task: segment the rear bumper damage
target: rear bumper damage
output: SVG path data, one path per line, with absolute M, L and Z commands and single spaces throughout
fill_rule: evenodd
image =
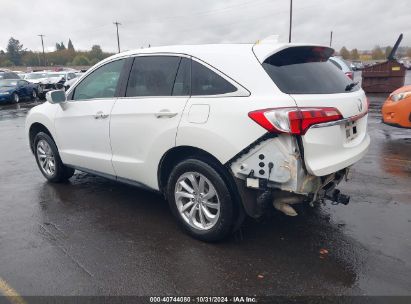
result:
M 268 205 L 272 205 L 277 209 L 291 216 L 297 215 L 291 204 L 304 202 L 313 205 L 318 202 L 331 201 L 335 204 L 348 204 L 349 197 L 340 193 L 335 187 L 348 175 L 349 168 L 346 168 L 325 176 L 315 176 L 308 173 L 305 167 L 301 145 L 296 137 L 281 135 L 261 139 L 245 150 L 234 159 L 227 164 L 235 178 L 236 184 L 246 212 L 249 216 L 257 218 L 263 215 Z

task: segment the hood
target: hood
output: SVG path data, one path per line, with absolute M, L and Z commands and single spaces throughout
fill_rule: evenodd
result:
M 32 83 L 39 84 L 52 84 L 57 83 L 63 78 L 61 77 L 51 77 L 47 78 L 31 79 L 25 79 L 28 81 Z
M 390 94 L 390 95 L 406 92 L 410 92 L 411 90 L 411 85 L 406 85 L 408 86 L 404 86 L 396 90 Z
M 3 86 L 1 87 L 0 88 L 0 92 L 6 92 L 11 91 L 15 89 L 15 86 Z

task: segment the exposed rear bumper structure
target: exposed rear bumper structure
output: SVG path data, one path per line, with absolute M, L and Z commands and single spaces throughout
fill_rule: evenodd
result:
M 277 209 L 291 216 L 298 215 L 290 205 L 297 203 L 305 202 L 312 205 L 317 202 L 331 201 L 335 204 L 348 204 L 349 197 L 339 192 L 335 187 L 348 175 L 348 167 L 324 176 L 316 176 L 308 173 L 304 165 L 303 156 L 300 152 L 297 138 L 285 135 L 262 140 L 241 154 L 229 164 L 231 171 L 235 178 L 238 190 L 243 202 L 244 209 L 249 216 L 256 218 L 262 216 L 268 205 L 272 205 Z M 362 157 L 361 153 L 358 158 Z

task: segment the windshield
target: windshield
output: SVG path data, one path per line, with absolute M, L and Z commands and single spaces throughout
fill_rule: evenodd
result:
M 51 73 L 47 75 L 49 76 L 47 77 L 56 77 L 65 78 L 65 74 L 57 74 Z
M 346 93 L 346 88 L 352 81 L 332 63 L 327 61 L 333 50 L 328 48 L 312 47 L 293 47 L 281 51 L 271 56 L 264 61 L 263 66 L 265 70 L 281 91 L 288 94 L 323 94 Z M 351 91 L 359 90 L 358 86 Z
M 58 77 L 61 78 L 65 78 L 65 74 L 53 73 L 33 73 L 31 74 L 27 74 L 25 77 L 25 79 L 33 79 L 50 78 Z
M 36 74 L 38 73 L 34 74 L 35 73 L 31 74 L 27 74 L 25 78 L 26 79 L 36 79 L 47 78 L 47 74 L 45 73 L 40 73 Z
M 17 85 L 17 81 L 15 80 L 0 80 L 0 87 L 9 86 L 15 86 Z

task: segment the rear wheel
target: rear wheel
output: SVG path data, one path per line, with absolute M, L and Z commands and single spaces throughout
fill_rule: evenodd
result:
M 167 196 L 171 209 L 181 225 L 189 234 L 198 239 L 205 241 L 216 241 L 225 237 L 232 232 L 234 223 L 234 202 L 226 183 L 217 170 L 202 160 L 194 159 L 189 159 L 180 163 L 172 170 L 167 187 Z
M 36 101 L 38 97 L 37 91 L 34 89 L 33 88 L 31 99 L 34 101 Z
M 59 155 L 57 147 L 52 139 L 47 133 L 40 132 L 35 136 L 34 143 L 34 151 L 37 163 L 40 170 L 43 175 L 48 181 L 57 183 L 65 181 L 71 177 L 74 173 L 74 169 L 65 166 L 62 162 Z

